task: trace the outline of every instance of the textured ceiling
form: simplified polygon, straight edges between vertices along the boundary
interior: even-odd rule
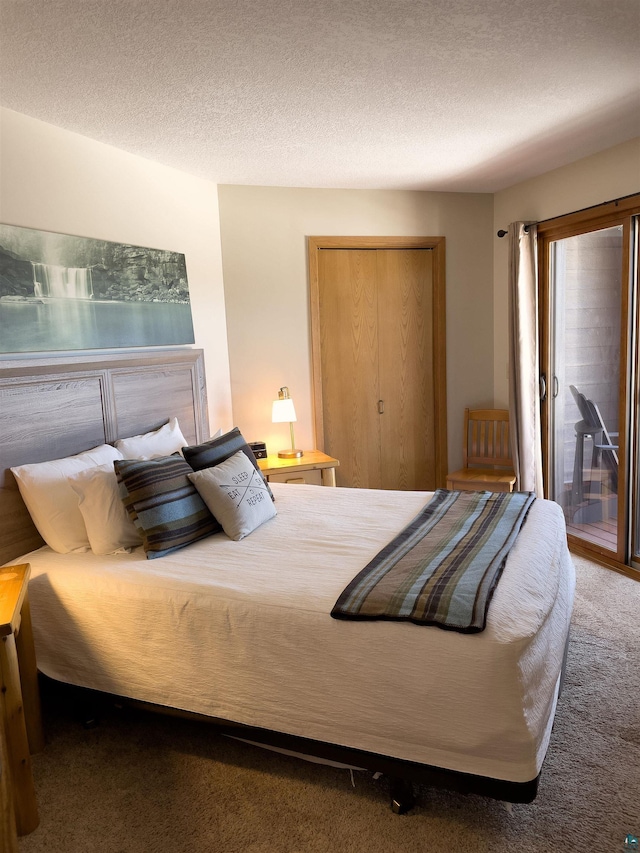
[[[0,98],[3,106],[219,183],[290,186],[493,191],[640,135],[640,0],[246,0],[1,0],[2,48],[0,70]]]

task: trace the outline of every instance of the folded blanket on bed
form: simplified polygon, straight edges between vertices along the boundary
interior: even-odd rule
[[[405,620],[466,633],[475,633],[484,630],[489,603],[507,557],[535,497],[534,493],[457,492],[439,489],[421,511],[349,584],[340,595],[331,613],[334,618]]]

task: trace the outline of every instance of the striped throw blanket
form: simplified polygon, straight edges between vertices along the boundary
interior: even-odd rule
[[[341,594],[331,613],[334,618],[405,620],[466,633],[481,632],[485,627],[488,607],[508,554],[524,522],[535,495],[528,492],[504,493],[476,492],[459,492],[440,489],[410,524],[399,533],[349,584]]]

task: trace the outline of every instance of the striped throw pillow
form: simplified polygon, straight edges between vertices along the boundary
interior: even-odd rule
[[[160,557],[222,530],[221,526],[211,514],[188,477],[193,470],[178,453],[168,457],[159,457],[148,460],[115,460],[114,465],[121,498],[128,513],[141,535],[148,560]]]

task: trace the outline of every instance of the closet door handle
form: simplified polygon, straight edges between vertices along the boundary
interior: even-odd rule
[[[384,401],[382,400],[378,400],[378,412],[379,414],[383,414],[384,412]]]

